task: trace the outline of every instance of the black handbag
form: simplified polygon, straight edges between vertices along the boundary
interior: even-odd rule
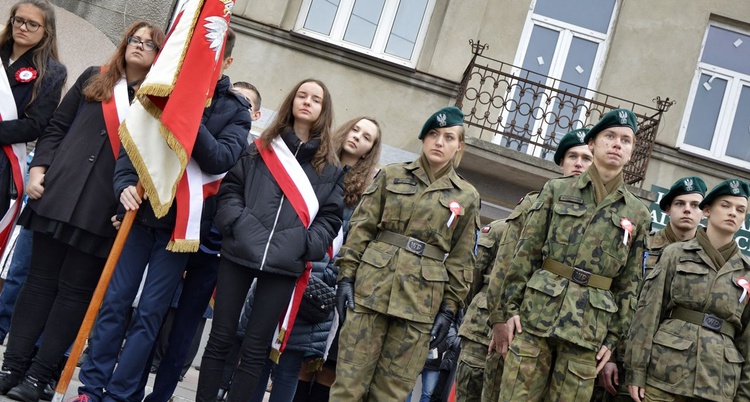
[[[333,310],[335,305],[335,292],[334,288],[328,285],[316,276],[311,274],[300,304],[298,312],[299,317],[311,323],[319,323],[325,321]]]

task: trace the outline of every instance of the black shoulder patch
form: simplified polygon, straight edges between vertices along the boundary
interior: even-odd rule
[[[558,200],[562,202],[568,202],[583,205],[583,199],[578,197],[565,195],[561,195]]]
[[[416,179],[412,178],[394,178],[393,183],[396,184],[406,184],[414,186],[418,185]]]

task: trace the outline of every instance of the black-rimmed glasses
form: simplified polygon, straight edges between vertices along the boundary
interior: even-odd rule
[[[42,25],[36,22],[31,20],[26,20],[15,16],[10,18],[10,21],[13,26],[20,29],[22,26],[26,25],[26,29],[30,32],[37,32]]]
[[[136,47],[140,46],[146,51],[150,52],[158,50],[158,46],[152,42],[145,42],[135,37],[131,36],[127,38],[127,42],[128,44]]]

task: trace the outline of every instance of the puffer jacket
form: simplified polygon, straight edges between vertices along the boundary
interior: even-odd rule
[[[253,144],[224,178],[217,199],[216,223],[223,237],[221,252],[222,257],[240,265],[270,273],[298,277],[304,272],[306,261],[319,261],[323,259],[329,246],[337,234],[342,222],[344,205],[343,198],[343,171],[339,166],[326,165],[319,176],[311,162],[320,144],[320,139],[316,138],[304,143],[290,130],[281,134],[282,140],[295,156],[310,182],[319,204],[319,209],[309,228],[305,228],[290,202],[284,194]]]

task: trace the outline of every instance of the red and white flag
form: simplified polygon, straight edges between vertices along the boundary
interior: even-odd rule
[[[189,0],[174,22],[166,41],[149,73],[136,94],[136,99],[120,129],[121,140],[136,170],[156,216],[161,218],[168,212],[176,195],[180,193],[177,204],[177,225],[168,249],[180,252],[198,251],[199,243],[197,232],[189,229],[199,223],[202,198],[198,206],[196,194],[205,196],[215,194],[220,177],[203,174],[199,169],[186,169],[191,161],[191,155],[205,107],[209,106],[222,65],[225,40],[234,0]],[[195,177],[182,178],[184,174]]]
[[[2,256],[9,241],[22,206],[22,201],[24,197],[24,181],[26,173],[26,143],[18,143],[2,146],[2,150],[8,159],[11,172],[12,183],[15,189],[17,195],[15,200],[11,200],[10,206],[0,220],[0,256]],[[0,73],[0,121],[7,121],[17,119],[17,111],[14,97],[7,76],[4,69]]]

